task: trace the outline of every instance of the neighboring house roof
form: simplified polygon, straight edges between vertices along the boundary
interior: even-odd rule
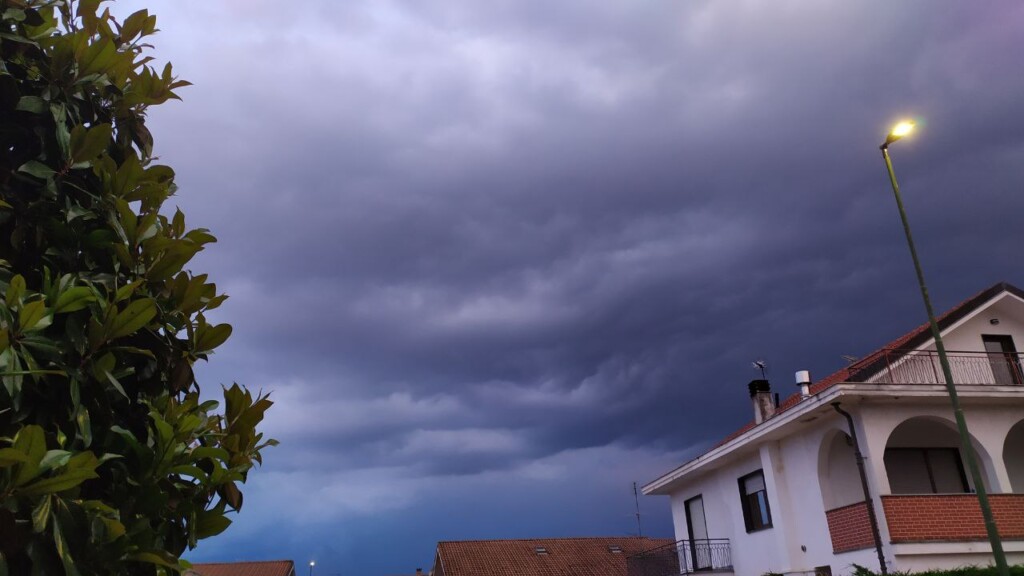
[[[660,539],[641,537],[595,537],[591,538],[565,538],[461,541],[441,541],[437,547],[437,561],[444,576],[626,576],[626,560],[628,556],[673,543],[672,539]],[[540,547],[544,553],[537,552]],[[439,571],[435,565],[435,574]]]
[[[863,382],[882,369],[887,361],[892,362],[894,358],[930,343],[932,336],[929,323],[924,323],[888,343],[857,361],[812,384],[809,390],[811,396],[815,396],[841,383],[848,382]],[[1000,282],[966,299],[936,318],[940,333],[979,309],[1003,293],[1009,293],[1024,301],[1024,290],[1005,282]],[[712,451],[738,439],[758,427],[755,421],[751,421],[676,469],[684,467]],[[765,420],[762,425],[800,404],[802,397],[798,391],[780,402],[772,418]],[[645,486],[644,491],[648,494],[648,488],[659,482],[659,478]]]
[[[293,561],[289,560],[274,561],[233,562],[227,563],[202,563],[194,564],[191,570],[184,572],[186,576],[242,576],[295,576]]]

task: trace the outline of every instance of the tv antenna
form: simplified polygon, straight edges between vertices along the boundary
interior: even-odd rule
[[[766,371],[767,365],[766,361],[760,359],[753,362],[752,363],[753,368],[759,370],[763,379],[767,379],[766,375]]]
[[[637,522],[638,530],[638,536],[642,537],[641,517],[640,513],[638,497],[637,483],[633,481],[633,488],[635,504],[635,514]]]

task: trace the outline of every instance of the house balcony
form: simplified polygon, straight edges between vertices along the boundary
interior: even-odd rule
[[[728,539],[707,539],[705,540],[683,540],[643,552],[627,558],[627,576],[673,576],[683,574],[714,572],[733,573],[730,544]]]
[[[850,366],[850,381],[892,384],[944,384],[938,352],[928,350],[922,351],[916,350],[884,349]],[[946,351],[954,380],[957,384],[980,385],[1018,386],[1024,385],[1024,373],[1022,369],[1024,354],[979,352]]]

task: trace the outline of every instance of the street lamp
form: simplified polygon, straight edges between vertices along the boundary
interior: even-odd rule
[[[915,126],[912,121],[902,121],[895,125],[880,147],[886,166],[903,226],[927,313],[930,327],[940,362],[948,394],[952,405],[964,455],[972,478],[997,567],[1000,576],[1009,576],[1009,571],[997,527],[990,507],[986,490],[978,466],[965,419],[959,401],[946,352],[930,299],[920,264],[888,151],[889,145],[912,132]]]
[[[312,576],[313,574],[313,568],[314,568],[316,564],[314,560],[313,562],[312,559],[309,563],[309,576]]]

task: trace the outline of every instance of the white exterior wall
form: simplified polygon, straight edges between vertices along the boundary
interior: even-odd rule
[[[783,460],[787,463],[788,478],[794,479],[788,490],[791,503],[791,520],[784,526],[789,536],[796,543],[792,553],[792,571],[811,570],[817,566],[830,565],[835,575],[850,574],[854,563],[877,569],[878,565],[877,554],[874,549],[861,550],[835,555],[832,550],[831,536],[827,527],[826,511],[838,506],[827,506],[818,480],[823,457],[822,451],[830,448],[833,431],[845,433],[847,429],[846,420],[837,413],[829,418],[822,418],[823,422],[784,439],[781,443]],[[850,466],[845,469],[853,474],[842,477],[847,489],[852,488],[857,497],[853,502],[860,502],[864,500],[856,465],[850,449]]]
[[[762,468],[760,456],[755,452],[689,484],[685,489],[672,493],[670,497],[677,541],[688,539],[684,502],[701,494],[703,500],[709,538],[729,538],[733,565],[736,574],[761,574],[766,571],[783,569],[783,560],[774,528],[747,534],[740,502],[738,478]],[[771,494],[772,487],[768,486],[769,498],[773,516],[776,503]]]
[[[729,538],[735,574],[757,576],[766,572],[796,572],[813,570],[815,566],[831,565],[835,575],[849,574],[853,563],[877,567],[877,558],[874,548],[834,555],[825,516],[826,508],[818,482],[820,449],[826,437],[831,438],[833,429],[845,431],[846,422],[837,415],[809,426],[779,442],[772,442],[750,451],[745,456],[698,479],[670,495],[676,540],[688,539],[684,502],[698,495],[703,495],[709,538]],[[747,534],[743,517],[737,479],[759,469],[764,471],[773,527]],[[855,476],[856,490],[861,493],[859,478]]]
[[[980,335],[1008,335],[1012,337],[1019,353],[1024,353],[1024,317],[1020,300],[1010,294],[1005,294],[993,304],[968,317],[944,331],[943,338],[946,349],[951,352],[961,351],[974,352],[984,352],[984,347]],[[998,319],[998,324],[994,325],[989,322],[993,319]],[[934,344],[926,349],[935,350]]]

